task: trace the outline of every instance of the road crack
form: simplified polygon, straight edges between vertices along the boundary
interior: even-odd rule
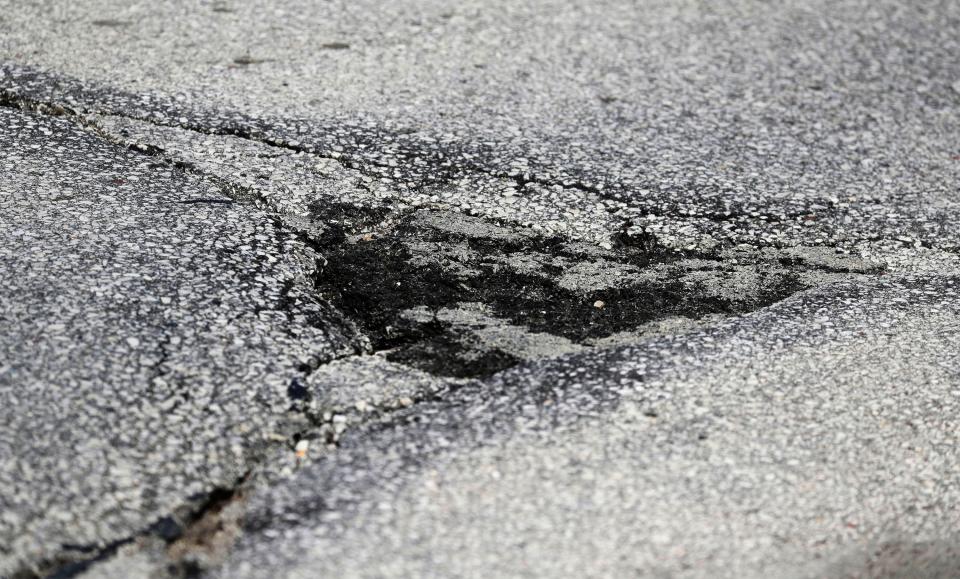
[[[186,111],[176,100],[142,99],[119,91],[104,95],[68,82],[55,86],[39,71],[20,72],[35,92],[10,88],[9,70],[0,77],[0,106],[66,118],[105,140],[211,184],[224,196],[176,200],[188,210],[197,205],[239,203],[265,208],[278,236],[270,241],[285,249],[285,236],[294,236],[307,248],[297,257],[309,265],[309,280],[289,280],[271,310],[289,316],[297,303],[315,303],[303,321],[323,328],[332,318],[363,332],[352,353],[336,359],[306,361],[287,388],[291,415],[269,447],[294,452],[298,461],[311,440],[333,448],[348,427],[442,396],[451,390],[526,362],[641,341],[654,330],[752,312],[839,276],[870,274],[869,270],[832,262],[809,253],[790,254],[763,247],[681,251],[662,242],[656,234],[624,222],[607,244],[587,243],[559,233],[541,233],[513,222],[429,205],[396,208],[388,200],[331,202],[329,197],[312,199],[296,217],[262,187],[244,184],[154,143],[127,138],[104,127],[102,114],[216,137],[234,137],[295,154],[330,160],[361,177],[359,188],[372,195],[371,180],[386,181],[395,191],[444,186],[472,176],[503,178],[522,191],[532,187],[556,187],[576,193],[606,195],[607,186],[563,179],[550,179],[525,171],[494,171],[445,145],[429,146],[409,134],[393,135],[374,129],[332,127],[332,133],[350,138],[354,151],[340,151],[334,142],[302,143],[279,134],[273,122],[231,113],[210,119],[210,111]],[[189,575],[218,564],[238,533],[247,493],[267,459],[260,457],[243,477],[227,488],[214,489],[136,535],[101,547],[66,547],[58,560],[42,565],[43,574],[71,577],[118,554],[124,548],[161,548],[171,575]],[[372,372],[396,371],[405,380],[416,371],[424,386],[368,401],[368,393],[331,401],[320,398],[328,384],[322,371],[337,362],[370,364]],[[165,379],[170,354],[164,344],[150,381]],[[721,217],[705,214],[693,216],[722,222],[742,216],[735,213]],[[314,137],[331,127],[311,128]],[[379,158],[384,148],[390,151],[390,160]]]

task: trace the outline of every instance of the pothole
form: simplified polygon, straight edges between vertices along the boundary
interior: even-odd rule
[[[610,249],[539,235],[524,229],[452,212],[423,209],[393,216],[383,209],[313,207],[316,218],[329,225],[317,248],[323,256],[315,282],[320,295],[354,320],[387,359],[442,376],[483,377],[530,359],[559,355],[595,346],[605,338],[637,332],[647,324],[673,318],[697,320],[705,316],[739,314],[776,302],[806,287],[794,268],[756,254],[733,260],[710,256],[686,256],[665,250],[650,236],[626,238]]]

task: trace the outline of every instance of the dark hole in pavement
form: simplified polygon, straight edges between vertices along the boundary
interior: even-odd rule
[[[322,257],[315,284],[321,295],[353,320],[388,359],[443,376],[483,377],[517,364],[521,359],[507,347],[479,347],[470,334],[484,327],[500,325],[537,335],[548,334],[579,344],[621,332],[632,331],[646,323],[668,317],[700,318],[705,315],[743,313],[779,300],[803,288],[790,272],[771,273],[750,299],[735,299],[711,290],[708,283],[680,269],[653,277],[641,275],[646,267],[678,261],[683,257],[663,250],[652,235],[620,236],[616,249],[604,250],[555,238],[533,235],[528,231],[454,213],[420,210],[395,218],[394,225],[372,232],[386,218],[388,210],[329,205],[312,207],[316,219],[327,227],[315,245]],[[468,323],[452,323],[439,313],[461,310],[466,305],[482,307],[490,316]],[[622,279],[612,279],[601,287],[592,287],[593,279],[611,275],[610,271],[623,273]],[[579,278],[568,274],[581,271]]]

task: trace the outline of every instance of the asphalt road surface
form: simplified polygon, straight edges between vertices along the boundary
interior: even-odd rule
[[[0,2],[0,577],[960,577],[960,34],[960,2],[695,0],[470,2],[398,1]]]

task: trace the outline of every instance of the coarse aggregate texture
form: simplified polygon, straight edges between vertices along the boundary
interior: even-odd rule
[[[305,386],[305,395],[310,395],[317,411],[344,413],[348,411],[370,409],[385,406],[407,405],[418,399],[431,396],[444,387],[448,381],[438,380],[435,376],[387,361],[381,356],[374,355],[347,358],[326,364],[310,375]]]
[[[355,352],[363,343],[352,324],[312,297],[304,265],[295,259],[297,238],[277,227],[268,215],[232,203],[212,184],[155,164],[151,158],[112,145],[62,119],[27,114],[0,108],[0,262],[3,273],[0,289],[0,489],[0,577],[59,556],[81,555],[140,531],[215,488],[232,486],[249,468],[266,443],[263,437],[282,427],[289,383],[308,367]]]
[[[418,208],[462,211],[469,214],[528,226],[536,232],[546,234],[564,234],[567,238],[607,244],[621,225],[598,196],[589,192],[554,190],[534,186],[526,187],[521,195],[514,181],[492,177],[476,177],[465,183],[405,190],[394,179],[377,177],[330,157],[231,135],[221,136],[117,116],[90,118],[107,137],[119,142],[161,154],[172,162],[188,166],[219,178],[239,191],[254,192],[252,200],[285,215],[289,223],[310,229],[311,206],[318,206],[329,212],[331,206],[350,206],[382,209],[394,214]]]
[[[946,0],[813,0],[773,3],[744,0],[445,2],[437,0],[127,2],[94,0],[55,4],[0,0],[0,224],[2,269],[0,379],[0,573],[112,576],[609,576],[957,576],[958,556],[958,329],[960,135],[960,4]]]
[[[367,2],[123,3],[98,0],[53,7],[21,3],[3,11],[4,90],[28,94],[58,94],[82,106],[216,132],[247,135],[342,158],[411,192],[432,186],[477,188],[496,175],[552,196],[559,213],[536,220],[566,222],[565,209],[584,209],[584,193],[596,193],[621,222],[654,231],[670,246],[708,246],[730,240],[760,245],[808,242],[849,248],[870,240],[888,246],[917,244],[956,248],[954,185],[960,176],[957,150],[960,42],[956,36],[960,7],[948,0],[904,4],[893,0],[808,1],[777,5],[741,0],[704,4],[695,0],[579,3],[561,1],[448,3],[436,1]],[[49,84],[40,72],[19,63],[60,71],[83,81]],[[492,189],[473,204],[488,208],[501,203]],[[104,93],[97,85],[123,89]]]
[[[436,403],[421,405],[343,437],[338,453],[310,465],[291,480],[256,497],[247,515],[247,532],[220,577],[257,577],[265,566],[283,577],[307,577],[318,571],[354,577],[457,576],[765,576],[802,577],[835,576],[841,568],[855,576],[952,576],[957,567],[958,435],[958,281],[954,277],[840,285],[796,296],[757,313],[680,336],[664,336],[623,348],[517,367]]]

